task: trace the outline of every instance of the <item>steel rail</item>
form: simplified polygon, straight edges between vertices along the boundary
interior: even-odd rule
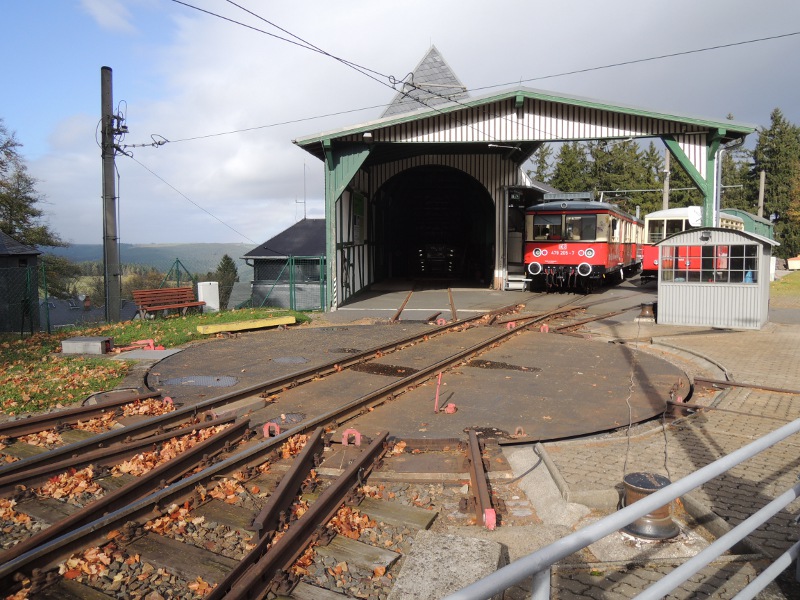
[[[60,520],[26,540],[22,541],[0,554],[0,563],[5,563],[22,555],[70,531],[83,526],[93,521],[97,515],[118,510],[131,502],[149,495],[169,480],[195,468],[199,465],[208,460],[208,456],[227,448],[238,439],[245,437],[248,429],[248,422],[244,420],[214,435],[121,487],[88,504],[78,511]]]
[[[589,323],[608,318],[622,314],[638,308],[638,305],[632,307],[599,315],[598,315],[561,326],[553,328],[552,331],[558,333]]]
[[[732,409],[728,409],[714,406],[710,406],[686,402],[680,402],[672,400],[667,400],[666,403],[671,406],[678,408],[692,409],[701,412],[706,410],[710,410],[755,418],[779,421],[783,423],[789,422],[789,419],[767,415],[761,415]]]
[[[128,502],[119,509],[100,516],[94,520],[64,533],[58,537],[36,547],[13,559],[0,563],[0,589],[6,589],[15,573],[22,572],[30,575],[34,569],[46,567],[54,561],[81,547],[90,539],[102,539],[104,534],[125,522],[146,514],[150,514],[160,506],[168,505],[177,500],[183,501],[192,496],[196,485],[206,483],[213,478],[223,473],[234,472],[251,463],[258,464],[264,461],[265,456],[292,436],[306,431],[299,427],[254,445],[238,453],[209,466],[201,471],[172,483],[142,498]]]
[[[257,538],[264,537],[267,532],[277,530],[281,519],[279,514],[288,510],[303,482],[315,465],[324,444],[322,428],[317,428],[307,441],[302,451],[293,461],[291,470],[283,475],[277,488],[270,496],[267,502],[252,522]]]
[[[120,444],[67,458],[61,461],[44,465],[28,470],[6,476],[0,477],[0,494],[14,488],[19,485],[34,485],[58,473],[71,468],[81,468],[89,464],[98,463],[105,464],[115,460],[124,460],[138,453],[148,446],[155,446],[163,441],[191,433],[193,431],[232,422],[236,419],[233,415],[186,426],[158,435],[133,441],[124,441]]]
[[[393,397],[396,392],[428,377],[442,369],[457,363],[486,347],[524,330],[528,325],[519,328],[503,331],[478,344],[457,353],[409,376],[347,403],[337,408],[307,420],[275,437],[252,447],[205,469],[200,473],[182,479],[137,502],[132,503],[32,550],[0,566],[0,585],[12,574],[22,569],[31,569],[44,566],[57,555],[66,553],[71,549],[80,547],[82,539],[91,535],[98,536],[118,525],[120,521],[133,519],[135,515],[145,512],[154,504],[171,502],[178,497],[182,499],[191,495],[194,485],[202,481],[207,481],[219,473],[237,469],[260,456],[294,435],[308,432],[317,427],[331,423],[337,426],[366,410],[368,405],[376,406]],[[445,329],[453,328],[454,324],[440,328]]]
[[[413,289],[409,291],[406,297],[394,315],[391,317],[390,322],[394,323],[399,320],[400,316],[413,293]]]
[[[266,551],[270,540],[264,536],[243,562],[250,562],[250,567],[238,578],[227,577],[207,596],[207,600],[234,600],[261,597],[268,592],[277,573],[289,568],[310,543],[310,538],[314,531],[331,519],[343,502],[348,491],[360,482],[362,478],[371,471],[373,463],[386,451],[385,443],[389,432],[384,430],[317,499],[305,513]]]
[[[514,335],[527,328],[531,327],[534,323],[529,323],[519,327],[502,331],[485,340],[458,352],[435,363],[422,368],[408,376],[404,377],[360,397],[334,410],[317,417],[313,420],[314,424],[329,422],[337,427],[342,423],[373,407],[377,406],[403,392],[410,387],[434,375],[439,372],[479,353],[486,348]]]
[[[261,453],[292,436],[310,431],[317,427],[332,423],[336,426],[367,410],[369,406],[376,406],[393,397],[397,393],[445,368],[457,363],[506,338],[516,334],[530,325],[526,324],[516,329],[504,330],[484,341],[461,351],[413,374],[347,403],[337,408],[305,421],[279,435],[204,470],[200,473],[183,479],[142,499],[92,522],[72,532],[67,533],[0,566],[0,584],[11,574],[23,568],[43,567],[58,552],[65,553],[68,549],[79,547],[81,538],[94,534],[98,535],[111,529],[122,519],[131,519],[134,515],[145,511],[148,505],[169,501],[176,497],[185,497],[192,493],[185,490],[200,481],[205,481],[225,470],[233,469],[252,460]],[[439,327],[443,330],[464,325],[461,323]],[[218,400],[210,399],[203,404]]]
[[[123,428],[110,431],[15,462],[0,466],[0,477],[20,472],[34,465],[55,460],[60,457],[99,448],[107,447],[128,437],[152,435],[151,430],[157,427],[166,428],[190,416],[194,418],[204,411],[218,407],[255,394],[270,395],[342,370],[410,345],[421,342],[455,328],[485,319],[487,315],[503,314],[516,309],[516,304],[502,308],[456,322],[434,327],[422,333],[418,333],[386,344],[376,346],[360,353],[333,360],[318,366],[300,370],[290,374],[254,384],[245,388],[217,396],[135,424],[128,425]]]
[[[496,513],[492,506],[484,467],[480,442],[475,431],[471,428],[468,433],[469,439],[468,458],[472,492],[475,502],[476,521],[483,525],[489,530],[494,530],[497,524]]]
[[[52,429],[69,424],[73,424],[91,417],[104,414],[110,410],[135,401],[161,396],[159,392],[149,392],[147,393],[133,393],[129,396],[125,396],[95,404],[64,409],[37,415],[23,417],[0,424],[0,436],[17,437]]]
[[[636,294],[629,294],[621,297],[605,298],[582,304],[575,304],[582,299],[581,297],[575,298],[563,303],[551,310],[543,313],[528,315],[522,315],[518,317],[510,317],[506,319],[498,319],[499,323],[504,324],[511,320],[520,321],[525,321],[529,319],[535,319],[540,320],[547,317],[559,314],[571,312],[575,310],[589,308],[595,306],[636,296]],[[632,309],[628,308],[626,311]]]
[[[86,525],[67,533],[0,565],[0,585],[17,571],[45,566],[57,556],[79,547],[83,539],[92,536],[97,537],[119,525],[120,521],[132,519],[145,512],[154,505],[170,502],[177,498],[184,499],[192,494],[193,486],[200,482],[205,482],[220,473],[235,470],[251,462],[263,462],[261,456],[294,435],[307,432],[318,426],[331,422],[338,425],[364,410],[366,404],[380,397],[382,392],[387,397],[393,397],[393,392],[465,357],[508,336],[516,334],[518,330],[505,331],[474,347],[461,352],[430,367],[424,374],[418,373],[344,405],[316,417],[205,469],[200,473],[182,479],[138,501],[133,502]],[[484,319],[486,314],[436,328],[434,333],[454,328],[476,320]],[[181,410],[198,412],[199,408],[218,402],[219,396]],[[383,347],[399,347],[410,343],[407,338]],[[432,334],[428,332],[409,337],[411,339],[422,339]],[[501,314],[515,308],[513,306],[491,312]],[[229,393],[224,397],[236,397],[237,393]],[[254,389],[263,389],[263,386],[253,386]],[[373,404],[380,404],[385,400],[381,399]],[[290,379],[281,377],[282,382]]]
[[[797,395],[800,395],[800,390],[775,387],[758,384],[753,384],[740,382],[719,380],[701,377],[694,377],[694,384],[696,385],[700,384],[704,387],[737,387],[760,390]]]

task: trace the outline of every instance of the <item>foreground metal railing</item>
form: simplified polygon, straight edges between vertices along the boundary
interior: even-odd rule
[[[674,500],[680,496],[722,474],[735,466],[800,431],[800,418],[720,459],[594,523],[502,568],[494,573],[444,598],[444,600],[485,600],[533,576],[531,599],[536,600],[550,600],[550,569],[553,564],[580,550]],[[663,598],[669,592],[710,563],[794,500],[800,496],[800,483],[779,496],[701,552],[637,596],[636,600]],[[796,544],[736,596],[734,600],[744,600],[752,598],[795,560],[800,550],[800,544]]]

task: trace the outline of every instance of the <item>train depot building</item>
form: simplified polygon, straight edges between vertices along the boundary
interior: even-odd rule
[[[431,48],[379,119],[293,140],[300,147],[324,162],[327,273],[326,310],[334,310],[375,283],[388,279],[443,278],[504,291],[522,274],[521,253],[524,207],[534,203],[537,190],[522,168],[540,146],[550,142],[660,138],[704,195],[703,225],[712,227],[720,147],[740,141],[756,128],[732,121],[691,117],[520,87],[472,98],[435,47]]]

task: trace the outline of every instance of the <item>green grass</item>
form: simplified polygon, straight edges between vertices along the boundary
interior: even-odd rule
[[[770,295],[773,297],[800,297],[800,271],[794,271],[770,283]]]
[[[0,338],[0,358],[3,368],[0,372],[0,413],[15,414],[40,411],[56,406],[65,406],[79,401],[92,393],[113,389],[123,380],[132,363],[108,358],[87,358],[60,354],[61,341],[69,337],[84,336],[98,336],[111,337],[115,347],[127,346],[137,341],[152,339],[156,345],[173,348],[214,336],[199,334],[195,328],[199,325],[233,322],[254,319],[292,315],[299,323],[311,320],[308,315],[281,309],[245,309],[208,314],[199,314],[123,322],[90,327],[63,328],[52,334],[40,333],[20,339],[18,335],[7,334]]]

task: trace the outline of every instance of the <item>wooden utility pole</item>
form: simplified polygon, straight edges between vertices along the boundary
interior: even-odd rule
[[[764,207],[765,185],[765,170],[760,170],[760,179],[758,197],[758,216],[763,218]]]
[[[103,194],[103,236],[104,258],[104,286],[106,298],[105,307],[105,317],[107,322],[118,322],[120,318],[121,288],[116,208],[115,179],[115,118],[113,111],[112,68],[103,66],[101,70],[101,143]]]

